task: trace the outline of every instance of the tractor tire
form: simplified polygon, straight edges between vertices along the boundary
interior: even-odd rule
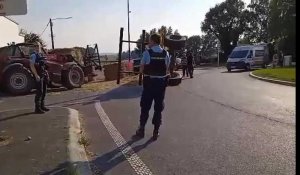
[[[34,79],[31,75],[31,74],[27,69],[20,67],[16,69],[11,69],[6,72],[4,81],[5,83],[5,88],[10,94],[15,95],[24,95],[30,93],[33,88],[35,87],[35,83]]]
[[[171,76],[168,80],[168,86],[176,86],[180,84],[182,80],[182,77],[179,73],[175,72],[173,73],[175,76],[171,78]]]
[[[69,89],[80,88],[84,82],[84,73],[82,69],[78,66],[77,65],[73,65],[66,71],[62,74],[63,78],[64,86]]]

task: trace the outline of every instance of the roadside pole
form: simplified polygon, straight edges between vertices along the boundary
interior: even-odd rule
[[[218,58],[218,68],[219,66],[219,46],[217,50]]]

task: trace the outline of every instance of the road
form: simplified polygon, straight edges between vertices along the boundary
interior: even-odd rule
[[[151,117],[147,125],[145,139],[135,140],[131,138],[138,126],[139,110],[139,100],[141,92],[141,87],[121,87],[105,94],[76,92],[75,96],[68,92],[58,95],[48,96],[51,105],[72,107],[79,110],[83,117],[83,126],[91,143],[87,148],[91,154],[91,166],[95,172],[100,172],[106,174],[141,174],[145,173],[169,175],[196,174],[204,175],[211,174],[250,174],[295,174],[295,87],[273,84],[254,79],[248,76],[249,72],[238,72],[227,73],[224,68],[203,68],[195,71],[195,79],[184,79],[182,85],[175,87],[168,87],[165,100],[166,108],[163,114],[163,124],[161,128],[161,135],[158,140],[154,142],[150,140],[152,133]],[[19,98],[10,98],[0,104],[0,108],[15,103],[22,105]]]
[[[104,110],[114,126],[128,143],[129,147],[138,155],[140,160],[150,169],[153,174],[258,174],[294,174],[295,166],[295,88],[259,81],[248,76],[249,72],[238,72],[228,73],[223,69],[204,69],[195,71],[195,79],[185,79],[179,87],[169,87],[166,96],[166,108],[164,112],[163,124],[161,130],[161,136],[157,142],[149,142],[152,132],[151,119],[147,126],[145,138],[138,141],[130,140],[138,125],[139,109],[139,98],[142,88],[134,87],[123,87],[106,94],[99,99]],[[105,173],[110,174],[132,174],[140,169],[131,168],[131,162],[126,160],[118,150],[112,138],[104,126],[102,121],[97,124],[98,129],[90,129],[91,137],[95,143],[90,146],[90,150],[98,155],[93,158],[93,164]],[[95,122],[98,118],[91,117],[93,122],[89,123],[94,128]],[[117,143],[118,138],[114,138]],[[88,111],[93,110],[89,107]]]

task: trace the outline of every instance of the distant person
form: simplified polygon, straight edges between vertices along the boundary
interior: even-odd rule
[[[162,112],[164,109],[164,103],[165,93],[167,85],[167,78],[168,78],[170,62],[169,53],[160,46],[161,40],[161,36],[158,34],[152,34],[149,39],[149,49],[143,52],[143,56],[141,60],[140,71],[141,74],[144,74],[143,85],[143,90],[141,99],[140,104],[141,109],[140,120],[140,124],[138,129],[136,132],[136,136],[143,138],[145,133],[145,126],[149,117],[149,111],[151,108],[153,100],[154,102],[154,113],[152,123],[154,125],[153,136],[152,138],[155,140],[159,137],[159,129],[162,122]]]
[[[183,77],[184,77],[186,76],[184,75],[189,76],[188,74],[187,63],[187,58],[185,53],[184,53],[181,61],[182,67]]]
[[[283,62],[284,58],[283,53],[284,52],[280,51],[278,57],[279,66],[282,67],[283,67]]]
[[[194,58],[191,52],[188,52],[187,55],[187,69],[189,73],[191,79],[192,77],[193,79],[194,64]]]
[[[273,65],[272,63],[273,67],[274,69],[278,64],[279,60],[277,52],[273,55]]]
[[[36,84],[36,88],[35,105],[35,113],[42,114],[49,110],[49,109],[45,107],[45,98],[47,90],[47,85],[49,78],[47,70],[46,71],[45,57],[42,57],[40,53],[41,47],[39,44],[39,49],[35,49],[37,48],[31,50],[30,61],[30,69],[34,76]]]

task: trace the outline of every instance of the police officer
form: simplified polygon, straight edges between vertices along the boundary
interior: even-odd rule
[[[190,76],[190,78],[193,78],[194,64],[194,59],[193,54],[189,51],[187,54],[187,70]]]
[[[49,109],[45,107],[45,98],[47,90],[47,85],[49,78],[47,70],[46,71],[45,57],[42,57],[39,51],[41,47],[39,44],[39,49],[36,49],[32,50],[32,52],[30,56],[30,64],[31,72],[33,73],[36,83],[36,87],[35,106],[35,113],[37,113],[41,114],[47,112],[45,111],[49,111]]]
[[[154,125],[153,138],[155,141],[159,135],[159,128],[161,124],[162,116],[162,112],[164,108],[164,102],[165,92],[167,84],[167,80],[169,71],[170,60],[169,53],[160,47],[161,38],[159,34],[152,34],[149,39],[149,49],[144,52],[141,60],[140,73],[144,73],[143,86],[143,90],[141,99],[140,104],[141,109],[140,120],[140,126],[136,132],[136,136],[143,138],[144,136],[145,125],[146,125],[149,115],[149,111],[151,108],[153,100],[154,102],[154,113],[152,123]]]
[[[187,61],[186,54],[184,53],[181,61],[183,74],[183,78],[186,74],[186,76],[190,76],[189,75],[187,67]]]

